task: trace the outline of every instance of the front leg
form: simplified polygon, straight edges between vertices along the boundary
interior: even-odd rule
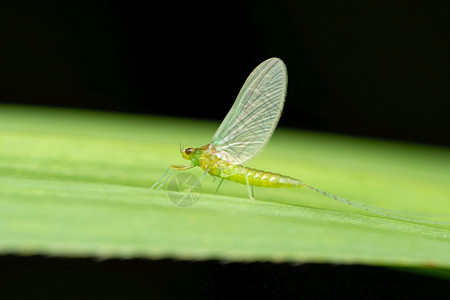
[[[175,165],[170,165],[169,168],[168,168],[157,182],[155,182],[151,188],[152,189],[156,188],[157,189],[161,188],[169,179],[173,174],[174,171],[177,170],[186,170],[194,167],[193,165],[189,166]],[[165,180],[160,184],[161,180],[162,181],[169,171],[170,169],[171,171]]]
[[[190,169],[196,166],[192,165],[188,166],[180,165],[170,165],[170,169],[171,168],[175,170],[185,170]]]

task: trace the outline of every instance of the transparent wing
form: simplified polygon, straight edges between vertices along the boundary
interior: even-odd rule
[[[259,65],[249,76],[241,89],[235,102],[214,136],[213,135],[212,144],[215,148],[219,157],[233,164],[242,164],[250,159],[260,152],[267,143],[276,127],[282,111],[287,87],[287,71],[283,62],[277,58],[270,58]]]

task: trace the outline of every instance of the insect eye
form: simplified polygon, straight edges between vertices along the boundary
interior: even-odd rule
[[[191,154],[193,151],[193,149],[191,148],[187,148],[185,151],[186,154]]]

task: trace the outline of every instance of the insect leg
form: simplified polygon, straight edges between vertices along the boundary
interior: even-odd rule
[[[167,175],[168,171],[172,168],[168,167],[159,180],[152,185],[151,188],[152,189],[156,187],[162,180],[166,175]]]
[[[174,171],[177,170],[185,170],[195,167],[193,166],[187,166],[171,165],[164,173],[158,181],[153,185],[152,185],[151,189],[154,189],[156,187],[156,188],[157,189],[161,188],[173,174]],[[158,184],[162,181],[165,176],[166,176],[170,169],[172,169],[168,176],[164,181],[164,182],[158,186]]]
[[[247,173],[245,175],[247,186],[249,196],[251,200],[255,200],[254,194],[253,191],[253,186],[250,186]]]
[[[194,185],[191,186],[188,190],[188,192],[192,191],[194,189],[199,185],[201,181],[208,173],[209,169],[206,169],[204,173],[198,178]]]
[[[222,178],[214,193],[215,195],[217,193],[220,187],[224,180],[223,178]]]
[[[194,167],[193,165],[189,166],[177,165],[170,165],[169,169],[170,168],[171,168],[175,170],[185,170],[190,169]]]
[[[174,173],[175,169],[172,169],[168,176],[167,177],[156,189],[160,189],[171,177]]]

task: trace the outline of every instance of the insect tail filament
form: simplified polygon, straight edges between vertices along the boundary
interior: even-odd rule
[[[309,189],[328,197],[340,202],[365,210],[369,212],[388,217],[403,220],[421,223],[433,224],[450,225],[450,222],[425,220],[421,219],[417,219],[403,216],[400,214],[407,214],[414,215],[414,213],[410,213],[378,207],[361,203],[360,202],[352,201],[346,199],[326,192],[309,185],[305,184],[303,186]]]

